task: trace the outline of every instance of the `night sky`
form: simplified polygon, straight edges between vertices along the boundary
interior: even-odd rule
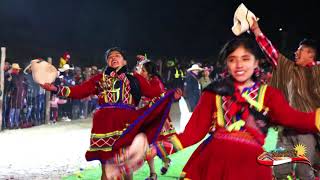
[[[319,41],[320,37],[319,18],[319,6],[316,6],[316,1],[305,0],[292,4],[293,1],[276,1],[270,0],[260,1],[212,0],[204,1],[144,0],[125,1],[121,0],[72,0],[0,0],[0,45],[7,47],[7,57],[9,61],[25,63],[34,58],[40,57],[45,58],[51,55],[56,63],[64,51],[70,51],[72,63],[86,65],[95,63],[100,64],[104,62],[103,57],[105,50],[113,46],[122,47],[128,54],[130,59],[133,60],[133,56],[138,53],[146,53],[152,58],[164,56],[169,57],[183,57],[198,58],[216,57],[222,45],[234,36],[231,31],[233,23],[233,15],[237,6],[242,2],[260,18],[259,24],[261,28],[277,47],[285,47],[285,51],[289,54],[295,50],[299,41],[305,37],[310,37]],[[282,37],[286,37],[287,41],[282,41]],[[278,28],[284,28],[281,33]]]

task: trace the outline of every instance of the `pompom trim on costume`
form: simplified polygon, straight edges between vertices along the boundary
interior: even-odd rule
[[[71,92],[70,88],[66,86],[63,86],[61,89],[60,94],[61,92],[61,96],[68,97],[69,97],[69,96]]]

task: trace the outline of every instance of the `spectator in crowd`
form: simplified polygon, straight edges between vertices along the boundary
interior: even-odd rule
[[[11,74],[12,78],[11,81],[8,94],[10,97],[11,102],[10,103],[10,112],[9,119],[10,125],[9,123],[9,128],[19,128],[21,124],[20,117],[20,111],[21,111],[23,107],[24,99],[26,95],[24,79],[23,73],[22,75],[20,72],[21,69],[18,63],[13,63],[11,67]]]
[[[8,128],[9,120],[10,108],[11,96],[9,96],[9,89],[11,86],[11,82],[12,78],[11,73],[12,70],[9,69],[11,69],[11,65],[9,62],[5,62],[5,64],[3,68],[4,72],[4,85],[2,95],[3,93],[3,102],[2,119],[3,117],[2,129]]]
[[[96,95],[90,95],[92,96],[88,97],[89,104],[88,106],[87,115],[83,117],[87,117],[88,115],[89,114],[95,111],[95,110],[98,106],[98,96]],[[91,66],[91,76],[94,76],[99,72],[96,66]]]
[[[58,69],[60,71],[60,75],[59,77],[60,81],[60,85],[63,86],[70,86],[75,85],[75,82],[73,80],[73,78],[71,70],[75,70],[74,69],[72,66],[71,68],[69,64],[64,64],[63,67]],[[60,106],[58,107],[60,108],[59,112],[61,112],[62,120],[67,121],[71,121],[72,115],[72,101],[71,99],[67,99],[67,103],[63,104]]]
[[[81,108],[82,100],[76,99],[74,99],[71,101],[72,105],[72,119],[79,119],[81,115]],[[77,85],[81,84],[83,81],[82,72],[80,67],[75,67],[74,71],[73,80],[74,84]]]
[[[25,68],[22,74],[21,67],[15,62],[12,69],[9,62],[5,62],[5,66],[3,67],[4,73],[4,89],[2,93],[3,97],[3,106],[2,116],[3,118],[2,129],[13,128],[20,128],[29,127],[46,123],[45,122],[45,90],[43,89],[33,80],[32,73],[30,66]],[[72,117],[72,119],[85,118],[89,116],[87,115],[97,108],[97,96],[93,94],[93,96],[79,100],[70,100],[68,108],[61,108],[66,110],[64,114],[68,114],[68,117]],[[69,64],[65,64],[60,68],[61,72],[60,77],[57,81],[58,85],[63,84],[81,84],[85,78],[85,75],[87,80],[94,74],[101,73],[102,70],[97,68],[96,66],[91,66],[87,68],[89,72],[84,72],[82,73],[80,68],[75,68],[74,76],[69,76],[71,73],[67,71],[72,69]],[[16,92],[24,94],[21,96],[16,96]],[[68,56],[66,53],[64,58],[68,60]],[[15,88],[19,84],[20,89]],[[88,109],[88,103],[90,100],[90,106]],[[19,106],[16,106],[18,101],[22,103],[18,103]],[[65,116],[63,120],[68,120]],[[65,78],[65,74],[67,74],[67,78]],[[19,78],[23,81],[18,81]]]
[[[67,102],[67,100],[58,98],[56,95],[57,94],[52,94],[52,96],[50,102],[50,120],[51,122],[49,123],[55,124],[58,120],[58,108],[59,104],[63,104]]]
[[[179,64],[175,66],[174,84],[174,88],[178,88],[182,89],[184,88],[184,84],[186,76],[185,75],[185,71],[182,66],[183,65]]]
[[[83,119],[83,118],[87,118],[90,113],[97,107],[98,99],[96,95],[91,95],[91,96],[84,98],[80,101],[82,101],[81,112],[80,118]],[[95,70],[92,70],[92,66],[90,67],[85,67],[83,73],[83,77],[84,81],[86,81],[90,79],[92,77]]]
[[[44,124],[45,122],[45,91],[42,87],[41,89],[40,87],[39,92],[36,99],[37,99],[38,102],[35,103],[38,103],[37,108],[38,106],[38,111],[36,112],[37,118],[37,123],[36,123],[37,125]]]
[[[23,71],[25,76],[27,91],[26,89],[27,94],[26,99],[26,106],[27,110],[26,119],[27,126],[29,127],[36,124],[36,122],[39,122],[40,120],[41,119],[37,119],[37,114],[39,110],[38,104],[39,106],[38,99],[37,100],[40,89],[40,87],[33,79],[31,69],[30,67],[26,67],[28,68]]]
[[[221,74],[223,73],[223,68],[220,62],[218,61],[217,61],[214,67],[212,72],[210,74],[210,79],[211,77],[212,81],[216,81],[221,78]]]
[[[174,88],[174,86],[175,86],[173,81],[174,81],[175,68],[176,64],[176,59],[172,60],[167,60],[166,65],[164,70],[164,74],[163,79],[164,77],[165,83],[167,88]]]
[[[93,76],[97,74],[98,73],[98,69],[97,66],[91,66],[91,75]]]
[[[92,101],[92,97],[96,95],[93,95],[82,99],[81,113],[81,117],[83,118],[87,118],[89,113],[90,113],[92,109],[93,111],[94,104],[93,106],[94,102]],[[83,72],[83,76],[84,80],[85,81],[89,80],[92,76],[92,71],[91,67],[85,67]]]
[[[201,90],[202,90],[209,85],[212,81],[210,77],[210,74],[213,68],[211,67],[204,67],[203,70],[201,78],[200,77],[199,82],[201,86]]]
[[[70,59],[71,57],[69,53],[67,52],[65,52],[62,56],[61,58],[60,56],[59,64],[59,68],[64,68],[62,67],[66,64],[70,64]]]
[[[188,103],[190,112],[194,112],[193,111],[199,99],[201,92],[201,86],[199,83],[199,73],[204,70],[197,64],[193,64],[192,67],[187,70],[187,74],[185,84],[185,89],[184,87],[185,92],[185,96],[186,100]]]

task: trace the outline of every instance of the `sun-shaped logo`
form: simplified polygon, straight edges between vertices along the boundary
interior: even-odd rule
[[[294,149],[296,153],[297,156],[305,156],[306,154],[306,149],[305,145],[301,144],[296,144],[298,145],[295,145]]]

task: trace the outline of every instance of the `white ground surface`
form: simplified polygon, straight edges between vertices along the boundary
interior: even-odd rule
[[[8,130],[0,131],[0,180],[6,179],[33,180],[41,180],[48,179],[55,180],[85,168],[99,165],[99,161],[88,162],[85,160],[84,155],[89,145],[89,141],[91,124],[91,118],[83,120],[76,120],[69,122],[59,122],[54,125],[43,125],[26,129]],[[191,114],[186,108],[183,98],[179,103],[173,103],[170,113],[171,118],[175,127],[178,132],[183,129]]]
[[[8,130],[0,132],[0,179],[19,179],[23,180],[46,179],[61,179],[62,176],[67,175],[86,167],[91,166],[95,166],[99,164],[98,162],[87,162],[84,157],[84,154],[89,144],[91,122],[89,118],[86,120],[77,120],[70,122],[60,122],[54,125],[43,125],[26,129]]]

